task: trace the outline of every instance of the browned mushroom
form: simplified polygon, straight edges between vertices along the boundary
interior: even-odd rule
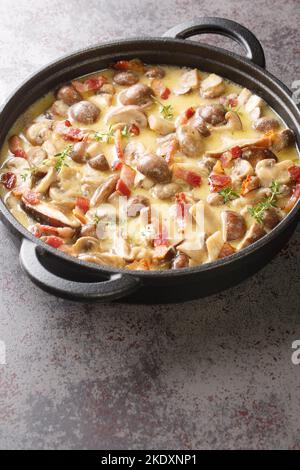
[[[255,242],[261,238],[266,234],[266,232],[261,224],[254,222],[248,230],[244,238],[241,242],[238,247],[238,250],[245,248],[251,244]]]
[[[226,241],[231,241],[239,239],[243,237],[246,231],[246,225],[245,220],[243,216],[234,211],[228,210],[224,210],[221,214],[222,225],[223,229],[223,239]]]
[[[171,178],[171,172],[166,161],[162,157],[152,154],[146,154],[139,158],[137,163],[137,167],[138,171],[152,180],[156,182],[161,183],[169,182]]]
[[[90,202],[90,206],[93,207],[98,205],[106,201],[113,192],[115,191],[117,183],[119,179],[119,175],[113,175],[113,176],[107,179],[102,185],[97,188],[92,197]]]

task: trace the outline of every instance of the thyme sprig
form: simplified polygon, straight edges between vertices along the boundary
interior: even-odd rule
[[[152,95],[153,100],[159,105],[159,111],[160,113],[164,118],[169,120],[173,118],[174,114],[173,106],[169,104],[170,105],[165,105],[155,97],[153,96]]]
[[[94,133],[94,139],[99,142],[108,143],[112,143],[112,142],[114,138],[115,129],[114,129],[111,124],[106,131],[98,131]],[[130,133],[127,125],[121,130],[121,136],[122,138],[126,138],[130,136]]]
[[[228,187],[222,189],[218,192],[224,199],[224,204],[228,204],[231,201],[235,199],[239,198],[239,194],[232,189],[234,188]]]
[[[66,162],[67,157],[69,157],[73,149],[73,145],[69,144],[60,152],[54,155],[54,156],[56,159],[56,161],[54,167],[57,172],[58,172],[63,168],[61,167],[68,166],[68,165]]]
[[[264,216],[266,211],[272,207],[276,207],[276,203],[277,197],[280,192],[280,184],[275,181],[274,180],[270,186],[271,194],[256,205],[250,208],[248,208],[250,215],[260,224],[264,223],[263,222]]]

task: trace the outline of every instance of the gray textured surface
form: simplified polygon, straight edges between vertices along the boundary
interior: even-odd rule
[[[291,342],[300,337],[299,289],[300,232],[295,235],[286,249],[259,274],[234,289],[208,299],[173,306],[81,305],[55,299],[33,286],[20,269],[16,251],[0,225],[1,270],[0,275],[0,339],[7,343],[7,366],[0,366],[0,448],[182,448],[300,448],[300,404],[299,399],[300,367],[291,364]],[[238,20],[253,30],[261,40],[266,52],[268,69],[290,86],[292,81],[300,78],[299,2],[295,0],[235,1],[209,2],[187,1],[116,1],[0,0],[0,97],[10,91],[29,73],[61,55],[86,45],[114,38],[141,35],[159,35],[176,23],[205,14],[223,16]],[[226,46],[231,44],[229,40],[222,41]]]

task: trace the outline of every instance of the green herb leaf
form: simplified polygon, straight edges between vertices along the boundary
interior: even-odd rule
[[[63,151],[54,155],[55,158],[57,159],[54,167],[57,172],[59,172],[63,166],[68,166],[68,165],[65,160],[66,160],[67,157],[69,157],[73,149],[73,145],[69,144],[70,145],[67,145]]]
[[[280,192],[280,184],[275,181],[274,180],[270,186],[271,194],[256,205],[248,209],[249,212],[252,217],[260,224],[262,224],[265,213],[270,207],[276,207],[276,199],[278,195]]]
[[[240,195],[236,192],[230,187],[227,187],[222,189],[218,192],[224,199],[224,204],[226,204],[233,200],[238,198],[239,196]]]
[[[110,125],[107,131],[100,132],[102,131],[95,132],[94,137],[95,140],[100,142],[109,143],[110,143],[114,136],[114,130],[113,130],[111,125]]]
[[[156,97],[152,96],[153,100],[159,105],[159,111],[160,113],[164,118],[169,120],[173,118],[174,114],[173,106],[169,104],[170,105],[165,105],[159,101]]]

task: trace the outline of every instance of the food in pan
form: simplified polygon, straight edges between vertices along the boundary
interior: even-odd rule
[[[213,73],[173,66],[147,65],[135,59],[115,62],[110,68],[65,84],[36,103],[16,123],[1,153],[1,191],[3,199],[14,216],[33,234],[49,245],[84,261],[134,270],[156,270],[185,268],[217,260],[243,249],[261,238],[276,226],[294,206],[300,196],[300,165],[293,133],[260,96]]]

